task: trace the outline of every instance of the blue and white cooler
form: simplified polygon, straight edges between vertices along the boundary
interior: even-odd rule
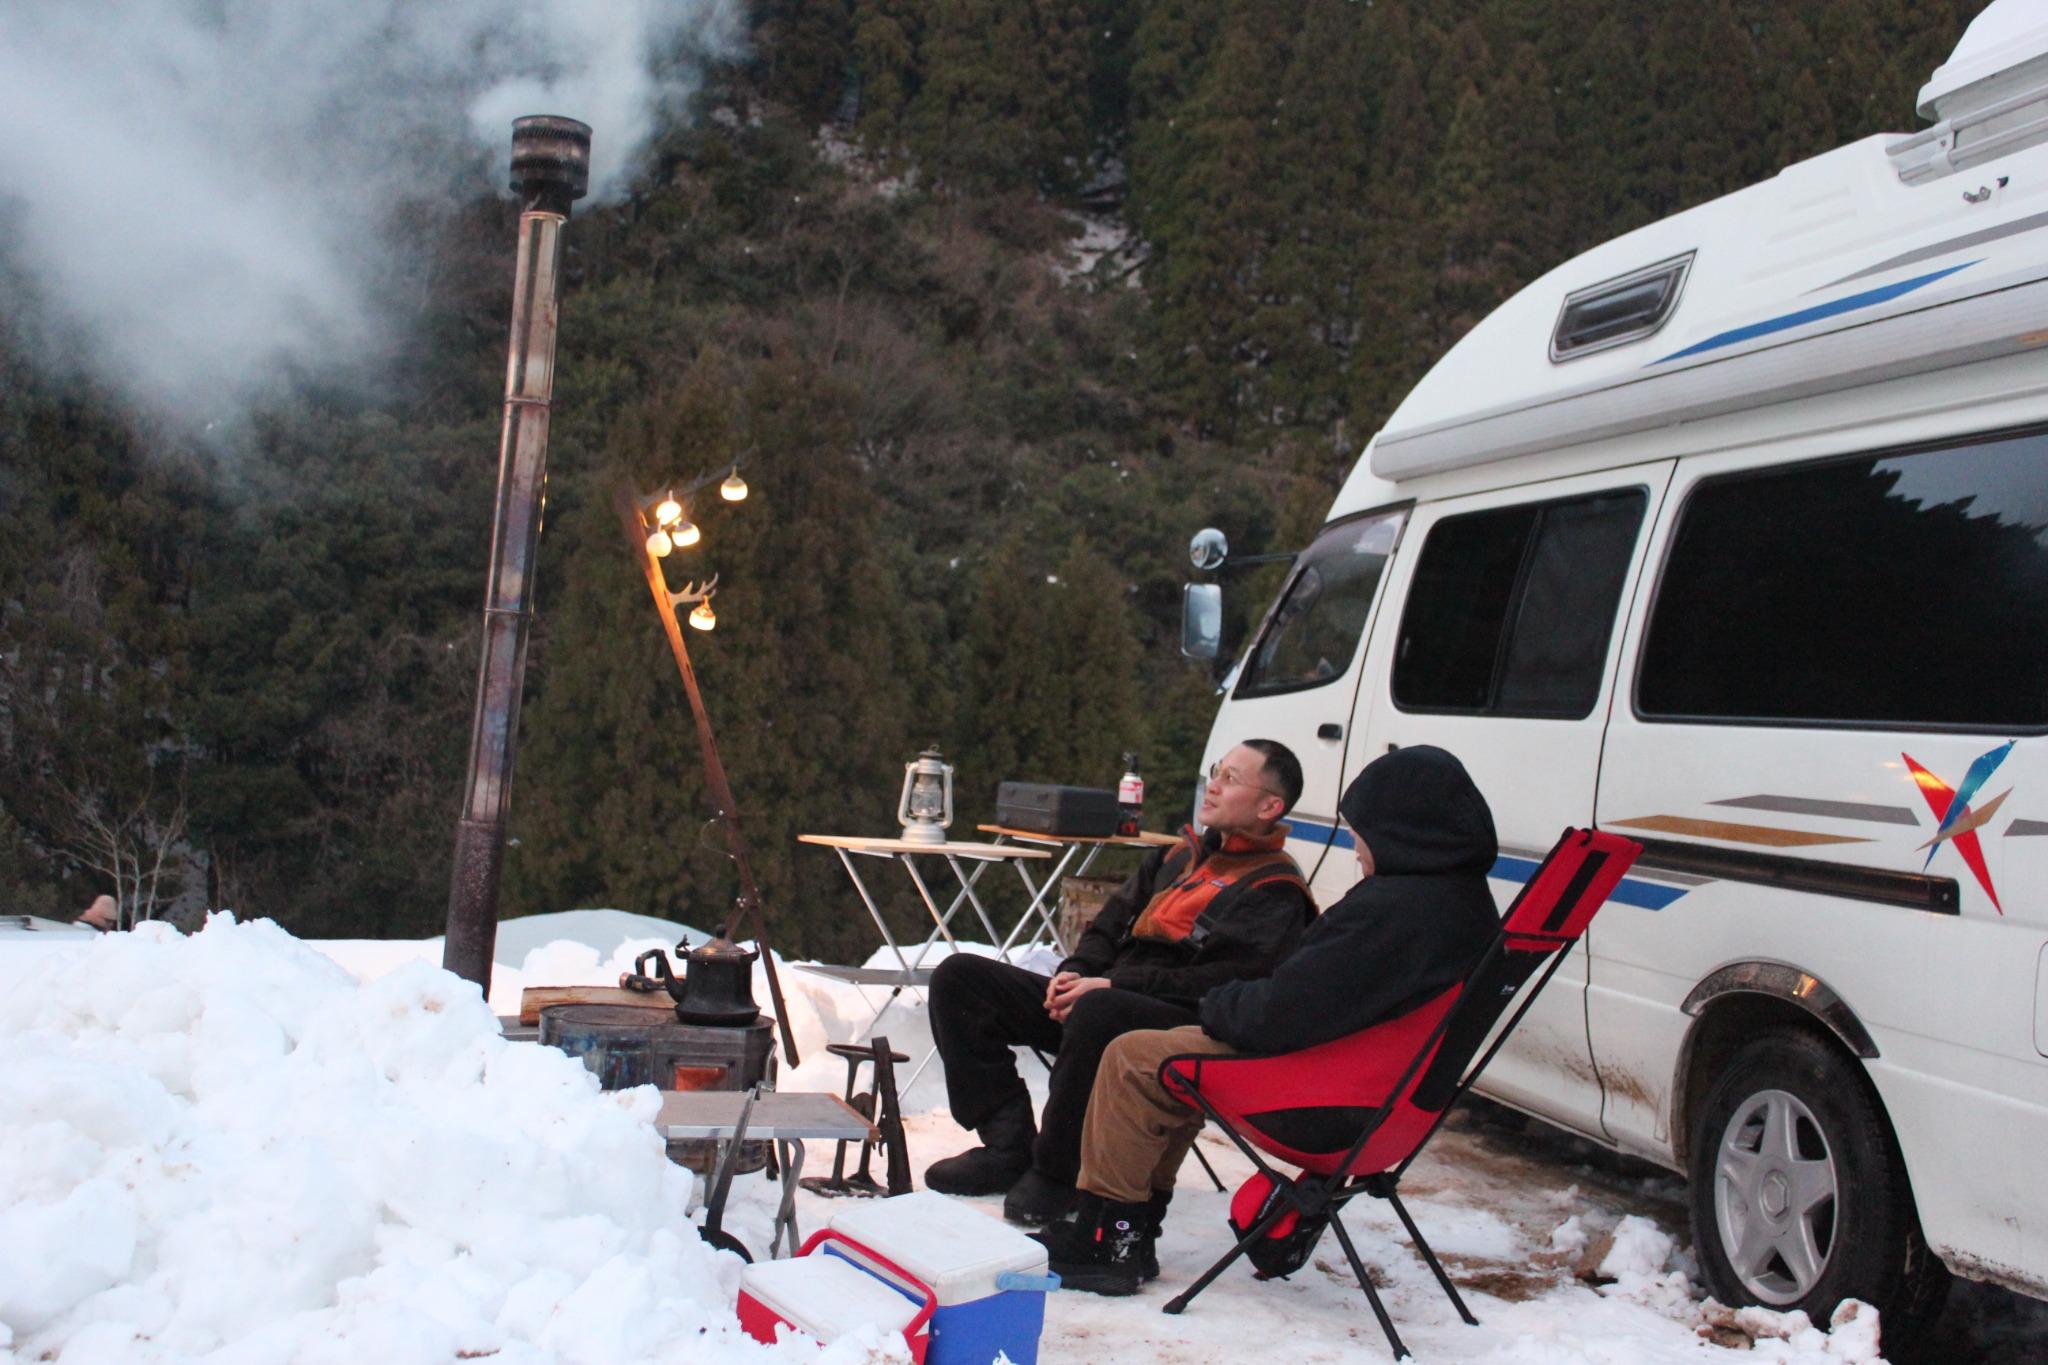
[[[1044,1317],[1045,1291],[1057,1287],[1057,1278],[1048,1274],[1045,1248],[997,1219],[943,1195],[922,1191],[893,1198],[865,1201],[845,1207],[831,1218],[828,1227],[898,1266],[931,1290],[933,1301],[926,1365],[989,1365],[1001,1352],[1015,1365],[1035,1365]]]

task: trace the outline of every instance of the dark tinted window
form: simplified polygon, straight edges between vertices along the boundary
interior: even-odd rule
[[[1638,707],[1647,716],[1896,725],[1958,725],[2000,730],[2048,725],[2048,438],[2036,433],[1902,455],[1860,458],[1713,480],[1693,491],[1675,533],[1647,635],[1638,685]]]
[[[1244,697],[1309,688],[1325,684],[1346,673],[1357,650],[1380,577],[1406,515],[1405,509],[1349,521],[1330,527],[1304,552],[1254,649],[1234,696]]]
[[[1646,503],[1642,490],[1632,489],[1579,499],[1498,509],[1445,519],[1432,529],[1424,545],[1408,598],[1393,676],[1393,699],[1405,710],[1472,712],[1541,717],[1580,717],[1589,713],[1597,696],[1622,588]]]

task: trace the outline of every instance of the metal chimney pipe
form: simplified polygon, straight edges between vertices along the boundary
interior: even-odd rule
[[[514,120],[510,183],[521,204],[498,482],[480,664],[464,804],[456,831],[443,966],[489,991],[498,914],[498,892],[532,606],[531,585],[539,532],[553,379],[562,234],[573,202],[587,193],[591,129],[577,120],[552,116],[530,116]]]

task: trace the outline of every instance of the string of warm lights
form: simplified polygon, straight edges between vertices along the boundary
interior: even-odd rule
[[[684,500],[709,483],[717,474],[716,469],[678,490],[674,488],[639,500],[640,517],[646,532],[644,545],[648,554],[658,560],[667,558],[677,550],[697,545],[702,540],[702,531],[690,517]],[[671,610],[687,604],[695,604],[687,619],[691,626],[704,632],[714,629],[718,621],[710,600],[716,590],[717,576],[702,583],[689,582],[682,591],[666,591]],[[718,486],[721,499],[732,504],[746,500],[750,489],[734,463]]]

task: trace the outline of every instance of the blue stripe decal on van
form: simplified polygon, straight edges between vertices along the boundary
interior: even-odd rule
[[[1634,877],[1625,877],[1608,897],[1611,902],[1651,910],[1661,910],[1687,893],[1690,888],[1668,886]],[[1499,856],[1489,873],[1490,877],[1525,885],[1541,864],[1536,860],[1503,854]]]
[[[1695,344],[1654,361],[1653,365],[1687,357],[1891,300],[1981,262],[1971,261],[1920,276],[1719,333]]]
[[[1283,818],[1282,823],[1286,826],[1289,838],[1320,844],[1329,844],[1348,850],[1356,847],[1353,838],[1348,830],[1337,824],[1297,814]]]
[[[1623,879],[1609,897],[1612,902],[1650,910],[1661,910],[1686,894],[1690,888],[1670,886],[1630,876]],[[1355,841],[1350,831],[1341,826],[1324,823],[1312,817],[1291,815],[1283,820],[1290,838],[1350,850],[1355,849]],[[1489,871],[1488,876],[1520,885],[1527,883],[1539,866],[1538,860],[1501,853]]]

